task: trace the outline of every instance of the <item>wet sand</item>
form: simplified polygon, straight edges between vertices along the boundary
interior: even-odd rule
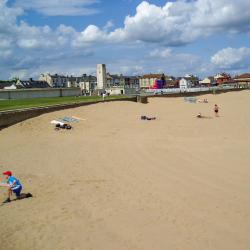
[[[250,246],[250,150],[250,91],[243,91],[216,95],[205,95],[198,98],[207,98],[209,103],[186,103],[183,98],[150,98],[148,104],[125,102],[104,103],[46,114],[23,122],[0,131],[0,171],[11,170],[23,182],[24,192],[31,192],[35,197],[13,202],[0,207],[0,241],[3,249],[38,249],[48,250],[53,249],[120,250],[124,249],[135,250],[171,250],[175,249],[186,250],[248,250]],[[49,121],[65,116],[76,116],[87,119],[73,124],[74,130],[55,131]],[[147,121],[139,120],[141,115],[156,116],[157,120]],[[213,107],[216,102],[220,106],[219,118],[214,117]],[[211,119],[196,119],[199,112]],[[0,188],[0,199],[4,200],[5,190]]]

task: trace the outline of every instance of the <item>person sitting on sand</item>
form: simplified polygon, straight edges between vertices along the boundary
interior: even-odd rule
[[[203,118],[204,117],[200,114],[202,113],[197,113],[199,114],[195,117],[199,118]]]
[[[217,104],[215,104],[214,108],[215,116],[218,117],[219,108]]]
[[[11,171],[6,171],[2,174],[4,175],[6,180],[8,180],[4,183],[0,184],[0,186],[9,188],[8,189],[8,198],[2,203],[7,203],[11,201],[10,196],[11,198],[12,192],[14,192],[18,200],[21,194],[22,186],[19,180],[13,176]]]
[[[201,103],[208,103],[208,100],[206,99],[199,99],[198,102]]]

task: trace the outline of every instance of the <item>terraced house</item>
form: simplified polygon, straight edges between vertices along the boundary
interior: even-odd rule
[[[165,82],[165,75],[163,74],[146,74],[142,76],[141,76],[139,80],[139,84],[141,89],[147,89],[152,88],[156,80],[164,80]]]

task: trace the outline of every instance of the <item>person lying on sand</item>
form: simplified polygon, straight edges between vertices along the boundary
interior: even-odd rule
[[[72,126],[70,124],[66,124],[66,123],[62,125],[58,123],[56,124],[55,125],[55,130],[64,129],[72,129]]]
[[[1,183],[0,186],[9,188],[7,193],[8,197],[3,203],[7,203],[11,201],[10,198],[12,194],[12,192],[14,192],[17,198],[17,200],[20,196],[22,188],[22,186],[19,180],[13,176],[11,171],[6,171],[2,173],[7,181],[5,183]]]
[[[55,130],[64,129],[72,129],[72,126],[70,124],[55,120],[53,120],[52,119],[51,124],[55,124]]]
[[[141,120],[155,120],[156,118],[157,117],[153,117],[141,116]]]
[[[211,119],[211,117],[202,115],[200,112],[199,112],[196,117],[197,118],[206,118]]]

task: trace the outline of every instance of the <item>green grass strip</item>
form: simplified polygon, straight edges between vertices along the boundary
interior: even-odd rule
[[[12,110],[29,108],[40,107],[57,105],[62,104],[69,104],[87,102],[97,102],[102,100],[102,97],[96,96],[82,96],[78,97],[63,97],[43,98],[22,99],[2,100],[0,100],[0,111]],[[127,96],[109,96],[104,98],[106,99],[104,100],[116,100],[127,98]]]

